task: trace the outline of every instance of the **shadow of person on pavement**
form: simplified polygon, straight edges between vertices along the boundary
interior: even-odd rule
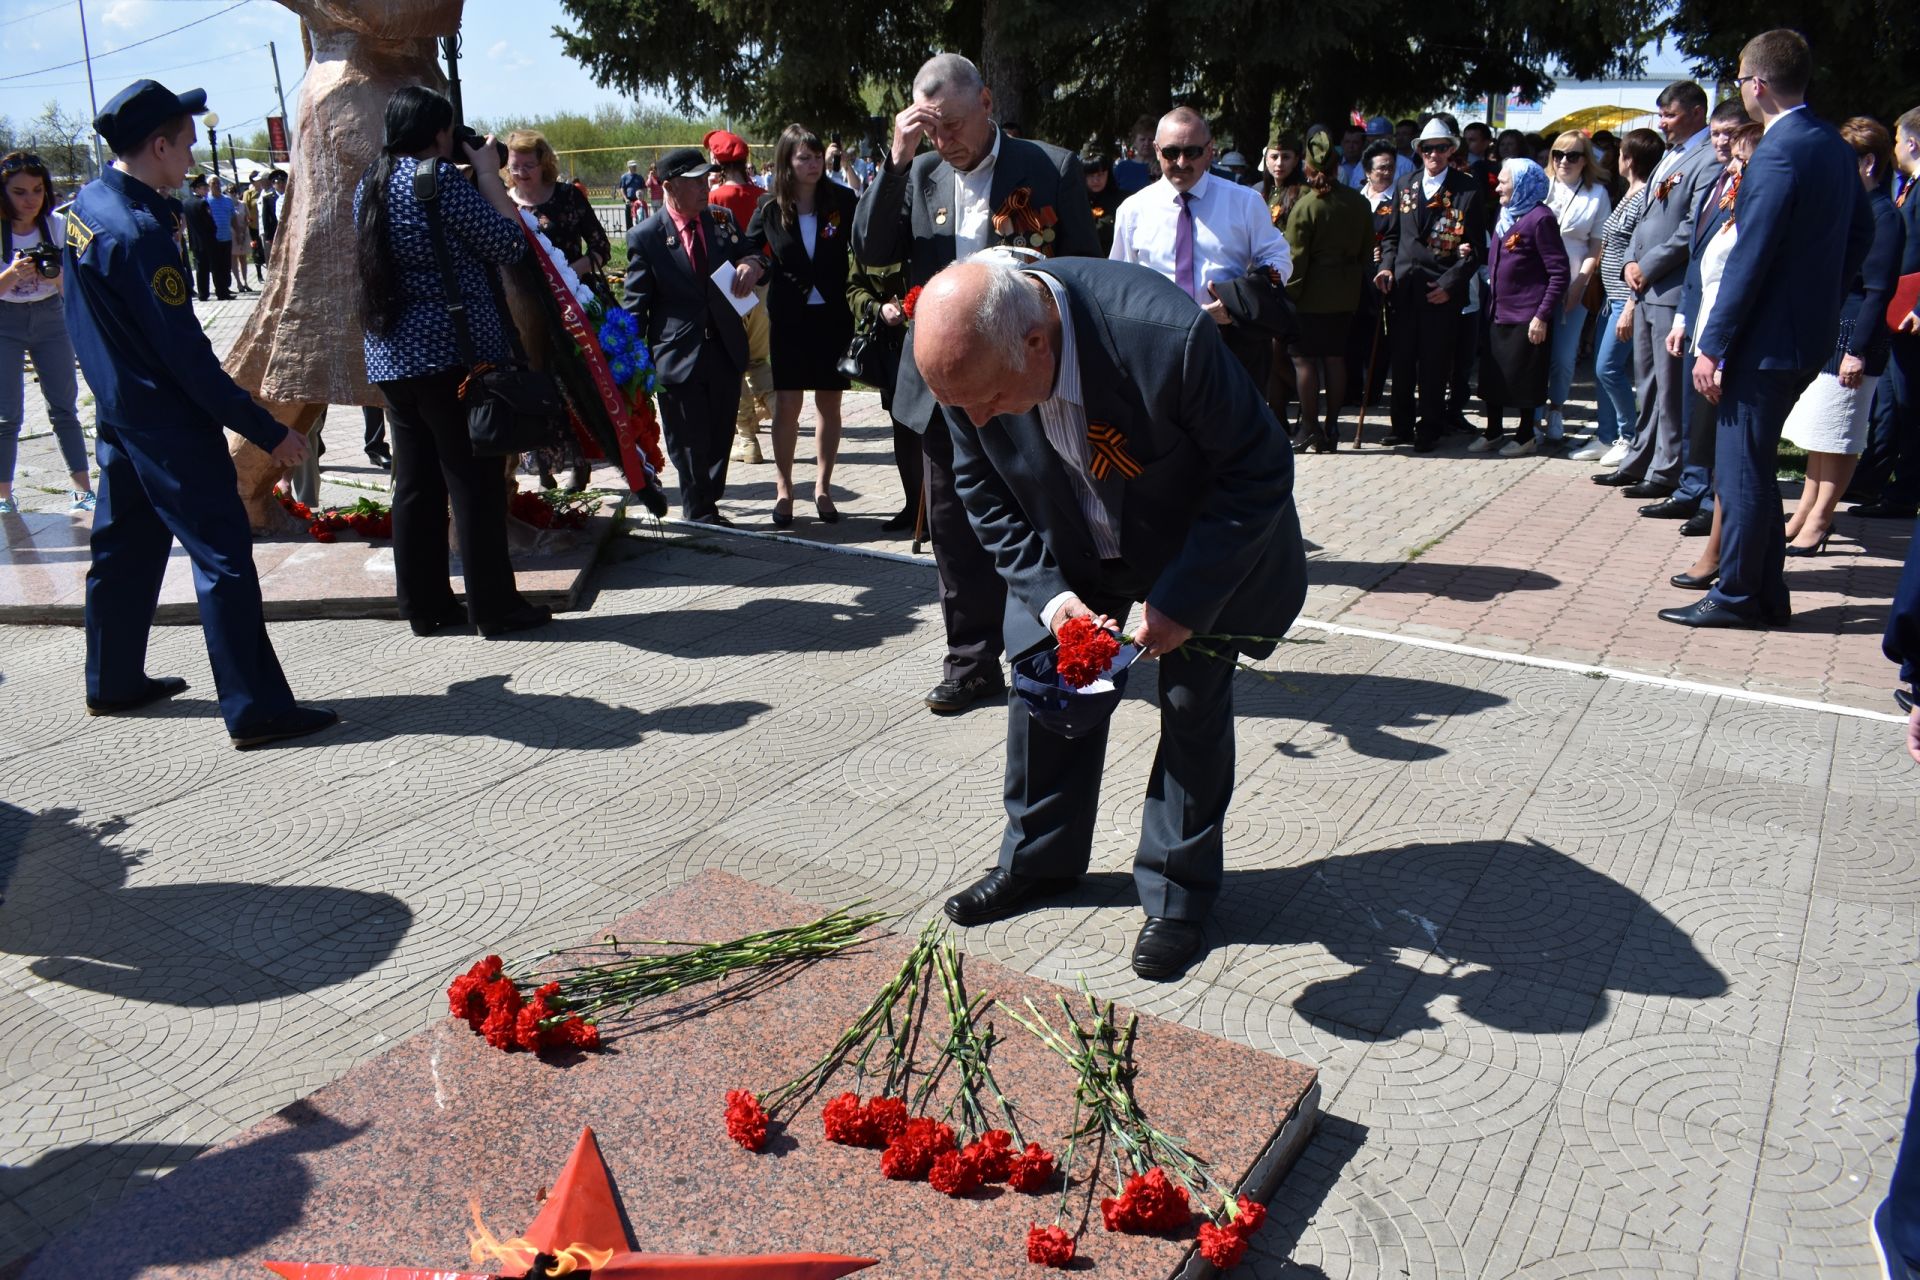
[[[1262,733],[1258,720],[1302,720],[1319,724],[1353,751],[1367,757],[1411,762],[1433,759],[1449,754],[1445,747],[1391,731],[1422,730],[1454,718],[1476,714],[1505,704],[1509,700],[1500,694],[1439,680],[1360,674],[1286,671],[1282,666],[1270,682],[1246,672],[1236,677],[1233,708],[1243,731],[1250,736]],[[1314,759],[1322,749],[1303,735],[1299,740],[1276,740],[1273,750],[1290,759]]]
[[[48,1151],[30,1163],[0,1168],[0,1194],[13,1204],[23,1195],[52,1204],[91,1207],[98,1194],[102,1161],[132,1170],[178,1167],[159,1181],[131,1192],[112,1207],[112,1234],[81,1228],[47,1242],[24,1270],[24,1277],[87,1277],[91,1280],[128,1280],[151,1269],[231,1259],[259,1249],[302,1224],[313,1182],[302,1157],[348,1142],[365,1129],[329,1118],[304,1099],[277,1112],[271,1132],[209,1154],[192,1145],[145,1143],[88,1143]],[[43,1223],[61,1230],[73,1222]]]
[[[88,825],[72,809],[52,809],[36,815],[0,801],[0,954],[35,957],[27,967],[38,978],[68,986],[150,1003],[193,1009],[247,1004],[297,991],[319,990],[358,977],[382,964],[410,928],[414,915],[405,902],[390,894],[323,886],[214,881],[129,887],[127,870],[141,863],[142,853],[106,843],[128,827],[121,818]],[[197,943],[190,956],[177,955],[153,940],[159,934],[178,940],[184,930]],[[305,945],[349,928],[355,931],[352,948],[313,948]],[[276,957],[301,950],[298,966],[276,966]],[[260,954],[243,957],[225,948],[237,941]]]
[[[1425,560],[1376,562],[1326,559],[1308,561],[1308,581],[1315,586],[1358,586],[1373,592],[1420,594],[1468,602],[1488,602],[1513,592],[1550,590],[1563,585],[1560,579],[1540,571],[1516,566],[1441,563]]]

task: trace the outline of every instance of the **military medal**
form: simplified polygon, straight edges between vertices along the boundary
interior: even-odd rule
[[[944,208],[940,208],[935,211],[934,218],[935,225],[940,226],[944,226],[948,219],[948,211]]]

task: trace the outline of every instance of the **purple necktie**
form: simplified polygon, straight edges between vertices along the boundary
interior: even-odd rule
[[[1190,206],[1192,198],[1192,192],[1181,192],[1178,197],[1181,206],[1177,226],[1174,251],[1175,267],[1175,282],[1198,302],[1202,300],[1196,289],[1194,270],[1194,225]]]

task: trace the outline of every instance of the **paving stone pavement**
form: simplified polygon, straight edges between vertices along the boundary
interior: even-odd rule
[[[1275,660],[1281,679],[1239,683],[1239,785],[1229,827],[1230,883],[1203,963],[1179,984],[1142,984],[1125,963],[1138,915],[1128,874],[1155,737],[1151,680],[1139,680],[1117,716],[1092,873],[1072,899],[963,937],[976,952],[1323,1069],[1328,1112],[1246,1268],[1255,1277],[1865,1277],[1875,1273],[1863,1225],[1884,1189],[1913,1076],[1918,778],[1888,722],[1610,680],[1344,634],[1306,633]],[[933,719],[919,705],[942,650],[930,569],[764,540],[637,528],[617,543],[592,606],[518,642],[415,637],[392,622],[281,623],[272,630],[297,691],[342,709],[348,724],[300,748],[238,756],[225,748],[197,630],[157,630],[150,669],[188,675],[194,692],[150,717],[89,721],[79,709],[80,636],[72,629],[0,628],[0,1272],[49,1236],[434,1020],[447,976],[487,949],[515,954],[575,938],[705,867],[724,867],[827,905],[864,895],[920,918],[990,861],[997,840],[1002,715]],[[1840,627],[1830,656],[1795,652],[1806,686],[1769,685],[1753,654],[1637,658],[1621,606],[1581,644],[1493,624],[1492,598],[1597,592],[1627,569],[1644,595],[1653,531],[1586,497],[1585,468],[1551,459],[1410,458],[1372,450],[1302,460],[1300,505],[1316,559],[1310,614],[1499,646],[1848,699],[1891,678],[1861,663],[1863,626]],[[812,522],[805,467],[796,531],[805,537],[906,553],[871,520],[899,504],[876,402],[854,396],[835,527]],[[329,492],[385,482],[358,454],[358,413],[333,414]],[[765,530],[771,468],[738,466],[732,510]],[[1630,553],[1578,579],[1576,529]],[[223,346],[245,314],[239,303],[207,308]],[[1447,601],[1483,607],[1453,624],[1413,616]]]

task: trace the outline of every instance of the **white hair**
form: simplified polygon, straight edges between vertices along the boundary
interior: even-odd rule
[[[932,101],[959,95],[977,96],[984,88],[984,82],[975,64],[964,56],[953,53],[940,53],[929,59],[917,72],[912,85],[914,97]]]
[[[965,262],[985,269],[986,276],[980,299],[965,327],[969,336],[997,356],[1006,372],[1017,373],[1025,371],[1027,358],[1026,335],[1045,324],[1047,316],[1046,303],[1028,274],[1020,269],[1020,258],[997,247],[971,255]]]

